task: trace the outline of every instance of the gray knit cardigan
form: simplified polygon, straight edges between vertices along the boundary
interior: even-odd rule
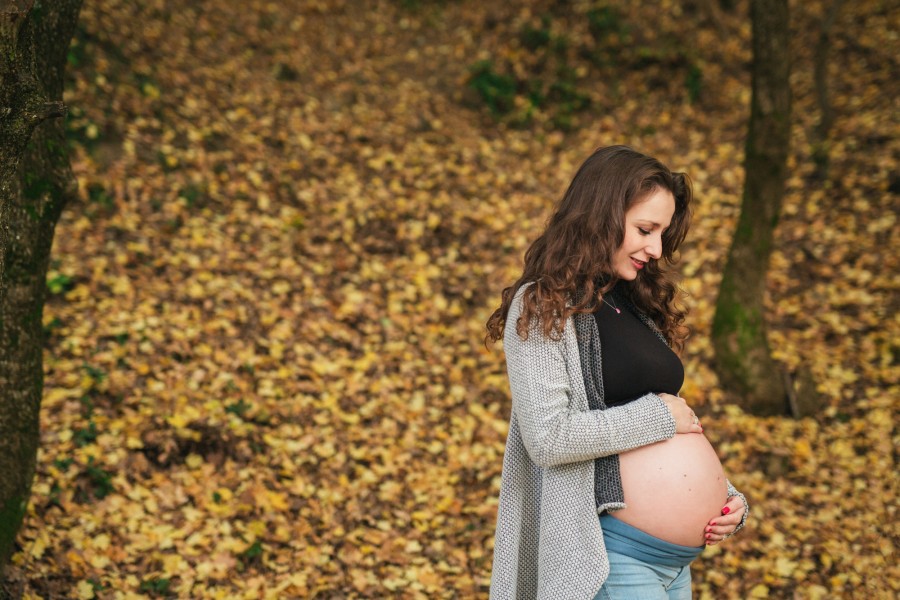
[[[610,572],[596,504],[594,460],[671,438],[676,434],[675,421],[662,399],[651,393],[627,404],[602,410],[590,410],[582,371],[574,319],[569,317],[559,340],[549,339],[534,322],[525,341],[518,336],[515,325],[521,312],[524,285],[515,296],[507,316],[504,343],[512,400],[512,413],[503,463],[490,593],[491,600],[593,599]]]

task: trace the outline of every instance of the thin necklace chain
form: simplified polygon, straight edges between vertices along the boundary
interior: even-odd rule
[[[605,297],[602,298],[602,299],[604,303],[605,303],[613,309],[617,314],[621,314],[621,309],[619,309],[615,304],[613,299],[613,304],[611,304],[607,301]]]

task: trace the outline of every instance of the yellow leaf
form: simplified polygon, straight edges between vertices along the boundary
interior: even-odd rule
[[[166,419],[168,423],[177,429],[182,429],[186,427],[189,422],[185,415],[178,413],[168,417]]]
[[[336,452],[335,446],[329,441],[313,445],[313,451],[319,456],[323,458],[329,458],[333,456]]]
[[[253,520],[248,524],[247,529],[251,532],[258,536],[264,535],[268,527],[267,522],[260,520]]]
[[[105,555],[92,555],[88,561],[90,565],[99,570],[104,570],[109,566],[111,562],[109,557]]]
[[[93,539],[92,544],[95,549],[101,550],[105,550],[109,548],[110,544],[110,537],[106,533],[95,536]]]
[[[794,447],[794,452],[797,457],[804,460],[809,458],[812,454],[811,446],[808,440],[804,438],[800,438],[795,442]]]
[[[279,511],[287,511],[290,506],[287,500],[287,497],[284,493],[271,491],[268,494],[269,502],[272,508]]]
[[[159,88],[152,83],[146,81],[142,86],[142,92],[148,97],[152,99],[158,99],[161,95]]]
[[[782,577],[790,577],[797,567],[797,563],[783,556],[779,556],[776,561],[775,570],[778,575]]]
[[[89,600],[95,598],[95,593],[93,585],[87,581],[80,581],[77,585],[77,594],[79,599],[84,600]]]
[[[44,531],[38,532],[38,534],[32,545],[30,552],[31,556],[38,559],[42,557],[49,543],[49,535]]]

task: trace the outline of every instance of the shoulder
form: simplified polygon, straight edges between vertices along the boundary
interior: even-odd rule
[[[532,311],[526,328],[528,337],[524,339],[517,333],[520,320],[523,316],[526,292],[534,283],[529,281],[518,289],[510,305],[504,337],[504,345],[507,351],[516,348],[527,346],[531,347],[545,345],[557,346],[561,345],[565,346],[574,333],[576,324],[572,315],[565,318],[565,322],[561,322],[562,317],[556,317],[558,320],[550,336],[545,333],[544,325],[539,315]]]
[[[524,297],[527,289],[533,285],[533,282],[529,282],[520,286],[514,295],[507,314],[505,331],[504,336],[504,345],[507,350],[511,346],[524,342],[518,334],[518,324],[523,311]],[[535,335],[534,318],[528,328],[529,337]]]

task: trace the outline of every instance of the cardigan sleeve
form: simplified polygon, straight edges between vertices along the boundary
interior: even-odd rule
[[[735,488],[730,481],[726,479],[727,493],[728,498],[736,496],[740,497],[745,509],[740,522],[732,533],[725,536],[727,538],[741,530],[745,525],[750,512],[750,508],[746,496]]]
[[[587,460],[618,453],[674,437],[676,432],[675,421],[663,400],[654,394],[648,394],[628,404],[603,410],[582,410],[572,405],[572,377],[577,356],[566,356],[571,352],[563,338],[556,340],[545,337],[538,327],[532,327],[526,340],[522,340],[514,330],[520,302],[514,302],[508,320],[509,326],[504,342],[514,412],[518,421],[524,445],[532,461],[538,466],[545,467]],[[571,319],[565,326],[572,327]]]

